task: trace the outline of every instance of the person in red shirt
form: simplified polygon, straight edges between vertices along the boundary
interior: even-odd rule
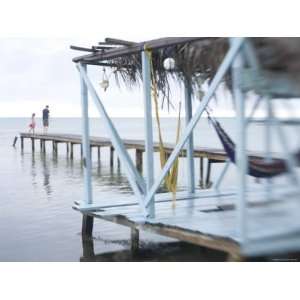
[[[36,125],[35,118],[35,113],[33,113],[31,119],[31,123],[29,125],[29,133],[33,132],[31,133],[35,134],[35,129]]]

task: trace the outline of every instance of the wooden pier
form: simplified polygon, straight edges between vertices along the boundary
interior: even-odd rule
[[[300,250],[299,186],[300,180],[294,156],[291,152],[289,141],[276,115],[273,99],[300,98],[299,86],[293,79],[285,61],[271,67],[260,63],[266,59],[258,56],[262,51],[257,40],[241,38],[164,38],[137,43],[108,38],[102,44],[110,47],[96,51],[92,48],[89,54],[72,58],[80,75],[82,114],[82,127],[84,162],[84,193],[83,200],[75,204],[74,208],[84,214],[84,233],[91,236],[94,217],[131,227],[132,251],[136,250],[139,237],[139,230],[147,230],[181,240],[227,252],[234,261],[243,256],[273,254]],[[116,68],[116,57],[120,62],[121,75],[124,81],[138,84],[141,78],[143,89],[144,124],[144,141],[123,141],[106,110],[103,100],[104,94],[100,97],[87,71],[89,65],[94,65]],[[135,196],[131,199],[94,199],[92,193],[90,148],[102,140],[90,139],[88,106],[89,100],[93,102],[105,125],[108,134],[112,142],[109,147],[114,147]],[[156,95],[169,95],[170,86],[166,72],[172,70],[173,78],[182,84],[184,95],[185,126],[175,145],[166,145],[168,158],[159,174],[155,177],[154,168],[154,153],[159,150],[158,144],[153,141],[153,104],[159,120],[159,110],[158,100],[165,101]],[[231,93],[235,114],[235,123],[237,134],[233,142],[217,121],[210,117],[216,129],[216,133],[230,158],[222,150],[195,147],[193,134],[197,124],[205,112],[213,117],[210,105],[222,82],[229,82],[227,75],[230,73],[231,84],[226,84]],[[250,153],[247,149],[248,128],[261,102],[265,102],[264,109],[266,118],[264,152],[260,154]],[[176,193],[176,208],[173,201],[174,195],[161,195],[161,186],[166,178],[170,179],[173,174],[177,175],[177,157],[186,157],[187,190],[184,194]],[[208,191],[195,189],[195,158],[200,158],[200,186],[210,187],[210,171],[212,163],[227,161],[213,188]],[[230,191],[219,189],[230,164],[236,165],[237,175],[234,189]],[[142,167],[143,152],[145,152],[145,178],[136,170],[126,149],[135,149],[137,166]],[[270,167],[277,156],[285,166],[284,172],[271,172]],[[273,129],[283,149],[279,156],[273,154]],[[257,97],[249,115],[247,113],[249,91],[253,91]],[[249,184],[248,175],[262,179],[263,184],[258,188]],[[259,158],[263,163],[259,164],[254,173],[250,171],[253,158]],[[270,178],[278,175],[285,176],[285,186],[279,186],[277,181]],[[207,171],[207,179],[204,184],[203,173],[203,159],[208,160]],[[200,101],[193,111],[193,96]],[[174,67],[166,67],[164,63],[172,59]],[[207,80],[209,84],[206,90],[202,91],[202,84]],[[181,50],[180,55],[170,55],[171,49],[175,53]],[[107,86],[107,80],[103,80],[100,85]],[[270,46],[276,49],[276,45],[269,40]],[[220,64],[216,69],[216,56]],[[83,49],[75,46],[76,51]],[[163,48],[167,51],[156,51]],[[214,53],[207,57],[206,53]]]
[[[252,188],[247,192],[248,198],[249,219],[248,226],[249,238],[246,245],[241,245],[236,224],[237,217],[235,207],[237,200],[237,192],[233,189],[224,190],[219,194],[214,190],[200,191],[192,195],[185,192],[179,192],[176,197],[176,206],[172,206],[172,196],[168,193],[157,194],[155,202],[157,210],[154,218],[146,219],[140,212],[135,197],[120,197],[112,199],[98,199],[97,204],[95,204],[86,211],[80,207],[80,203],[75,202],[73,208],[83,213],[84,220],[89,222],[83,224],[83,234],[84,238],[91,236],[94,219],[100,219],[129,227],[131,231],[131,253],[137,253],[139,244],[139,231],[146,231],[227,253],[229,261],[240,261],[250,257],[259,256],[263,257],[272,254],[292,253],[298,251],[300,239],[299,221],[297,210],[291,207],[299,207],[298,200],[293,189],[289,190],[281,186],[276,189],[277,198],[271,202],[267,200],[264,188],[256,189]]]
[[[23,151],[24,147],[24,140],[26,139],[30,141],[32,151],[35,151],[36,143],[39,143],[41,152],[46,153],[46,143],[51,143],[53,152],[56,156],[58,153],[58,144],[65,144],[65,153],[70,159],[74,159],[74,147],[76,146],[80,147],[80,153],[81,159],[83,154],[82,149],[82,139],[81,135],[71,134],[42,134],[38,133],[34,134],[20,132],[21,148]],[[221,149],[201,147],[194,146],[194,158],[199,158],[199,186],[202,188],[208,188],[212,186],[211,175],[212,165],[216,163],[223,163],[226,161],[227,157],[226,153]],[[110,166],[113,167],[115,159],[115,152],[110,139],[103,137],[96,137],[90,136],[90,148],[92,153],[94,148],[96,149],[98,165],[101,161],[101,148],[109,148],[110,158]],[[143,155],[145,151],[145,142],[142,140],[138,140],[124,139],[123,142],[126,148],[134,151],[136,166],[141,173],[143,169]],[[166,143],[165,145],[166,153],[169,154],[173,151],[175,145]],[[154,143],[153,148],[154,152],[159,152],[159,143]],[[184,150],[180,153],[180,157],[186,157],[186,151]],[[118,167],[120,167],[120,161],[118,158],[117,161]],[[206,168],[204,165],[206,162]]]
[[[247,251],[241,248],[235,227],[236,217],[234,209],[237,195],[235,190],[226,190],[219,194],[215,190],[199,191],[194,194],[190,194],[186,192],[179,192],[176,196],[176,206],[172,207],[172,197],[169,193],[157,194],[155,200],[157,211],[155,217],[146,221],[140,212],[135,196],[122,197],[114,199],[100,199],[86,210],[81,207],[80,203],[76,201],[73,208],[83,213],[82,232],[84,239],[91,237],[93,229],[94,219],[100,219],[116,223],[130,228],[131,250],[133,254],[137,252],[139,247],[139,235],[140,229],[224,252],[228,254],[228,260],[240,260],[248,254],[263,255],[270,252],[268,250],[278,247],[280,252],[282,243],[289,250],[293,250],[295,244],[299,243],[296,229],[298,225],[297,214],[293,215],[293,210],[289,210],[289,214],[282,214],[281,224],[286,224],[285,228],[290,231],[291,222],[295,228],[295,236],[281,235],[282,227],[270,226],[278,216],[278,210],[283,211],[294,200],[291,196],[287,206],[287,201],[281,201],[287,198],[288,191],[283,187],[276,190],[277,197],[280,201],[265,202],[265,190],[257,191],[257,187],[254,189],[250,188],[249,194],[252,219],[251,224],[252,242]],[[30,148],[35,151],[36,144],[39,140],[40,151],[46,153],[46,143],[52,143],[53,154],[58,155],[58,144],[66,144],[66,154],[70,159],[74,159],[74,146],[82,147],[81,136],[72,134],[36,134],[20,133],[21,146],[24,150],[24,139],[31,140]],[[226,153],[220,149],[194,147],[194,158],[200,158],[200,188],[210,188],[211,184],[210,179],[211,167],[212,163],[224,163],[227,158]],[[126,148],[134,150],[137,169],[142,172],[143,156],[146,147],[143,140],[130,140],[126,139],[122,141]],[[91,150],[96,147],[98,163],[101,159],[101,148],[109,147],[110,159],[110,165],[113,166],[115,160],[114,155],[114,149],[109,139],[102,137],[90,137],[90,144]],[[264,223],[264,230],[258,232],[255,228],[256,224],[260,224]],[[172,152],[174,145],[166,145],[168,154]],[[206,178],[204,181],[204,160],[207,160]],[[154,151],[159,152],[159,144],[154,142]],[[259,242],[260,238],[265,238],[262,249]],[[281,240],[282,238],[290,240],[291,244]],[[185,157],[186,152],[182,150],[181,157]],[[274,239],[274,232],[278,232],[278,237]],[[259,157],[259,153],[252,154]]]

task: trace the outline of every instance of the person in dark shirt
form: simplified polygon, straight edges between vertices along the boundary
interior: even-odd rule
[[[49,106],[47,105],[43,110],[42,112],[43,116],[43,122],[44,134],[47,134],[49,125]]]

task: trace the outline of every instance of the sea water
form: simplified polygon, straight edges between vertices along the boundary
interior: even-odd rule
[[[41,154],[38,143],[33,154],[30,140],[24,140],[24,152],[20,147],[20,138],[17,142],[16,147],[12,147],[13,139],[20,132],[27,132],[30,119],[20,118],[1,118],[0,124],[0,261],[59,261],[104,260],[114,261],[123,260],[222,260],[223,256],[205,252],[202,248],[196,247],[157,235],[141,232],[141,254],[135,257],[130,257],[129,246],[130,232],[128,228],[96,219],[94,226],[93,239],[87,244],[81,239],[81,214],[71,209],[74,201],[81,201],[83,197],[83,172],[80,160],[80,151],[79,146],[74,146],[75,152],[73,161],[66,156],[66,144],[58,144],[58,156],[52,154],[52,146],[48,142],[46,155]],[[94,200],[109,199],[117,196],[124,197],[133,195],[122,169],[118,170],[115,162],[114,168],[109,167],[109,150],[104,148],[101,151],[101,165],[98,167],[96,151],[93,156],[92,180]],[[133,139],[144,139],[144,120],[140,118],[118,118],[113,121],[122,138]],[[212,127],[207,120],[203,119],[196,127],[194,133],[194,141],[197,146],[217,148],[222,149],[221,145]],[[81,120],[77,118],[52,118],[50,122],[49,133],[81,133]],[[265,133],[264,126],[252,124],[248,130],[247,149],[259,152],[265,148]],[[164,142],[175,143],[177,119],[165,118],[161,122]],[[90,119],[91,135],[108,137],[106,129],[101,119]],[[220,120],[225,130],[235,139],[237,132],[235,119],[225,118]],[[187,174],[185,160],[181,158],[178,189],[185,190]],[[297,128],[291,129],[285,128],[292,150],[300,144]],[[232,166],[223,183],[224,187],[234,186],[236,179],[235,170]],[[222,170],[222,164],[213,165],[212,174],[213,181]],[[199,182],[199,159],[195,159],[195,170],[197,187]],[[274,133],[273,151],[281,151],[281,146]],[[155,176],[159,175],[160,169],[158,154],[155,154]],[[37,119],[37,133],[42,131],[41,119]],[[157,127],[154,120],[154,140],[157,140]],[[130,150],[130,155],[134,160],[134,151]],[[88,251],[93,247],[92,255]],[[184,128],[184,120],[182,120],[182,129]]]

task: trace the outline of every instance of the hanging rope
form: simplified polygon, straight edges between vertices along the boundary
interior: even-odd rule
[[[150,50],[145,47],[145,52],[149,59],[150,64],[151,80],[151,86],[153,102],[154,102],[156,119],[158,131],[159,143],[159,148],[160,160],[161,168],[163,168],[166,163],[168,156],[165,149],[163,140],[159,113],[158,94],[157,84],[153,65],[152,54],[151,50]],[[177,158],[174,163],[170,170],[165,177],[164,184],[168,191],[172,193],[173,197],[173,207],[175,207],[176,196],[178,177],[179,162],[179,158]],[[176,144],[178,143],[180,135],[181,121],[181,101],[179,104],[179,109],[177,125],[176,136]]]

